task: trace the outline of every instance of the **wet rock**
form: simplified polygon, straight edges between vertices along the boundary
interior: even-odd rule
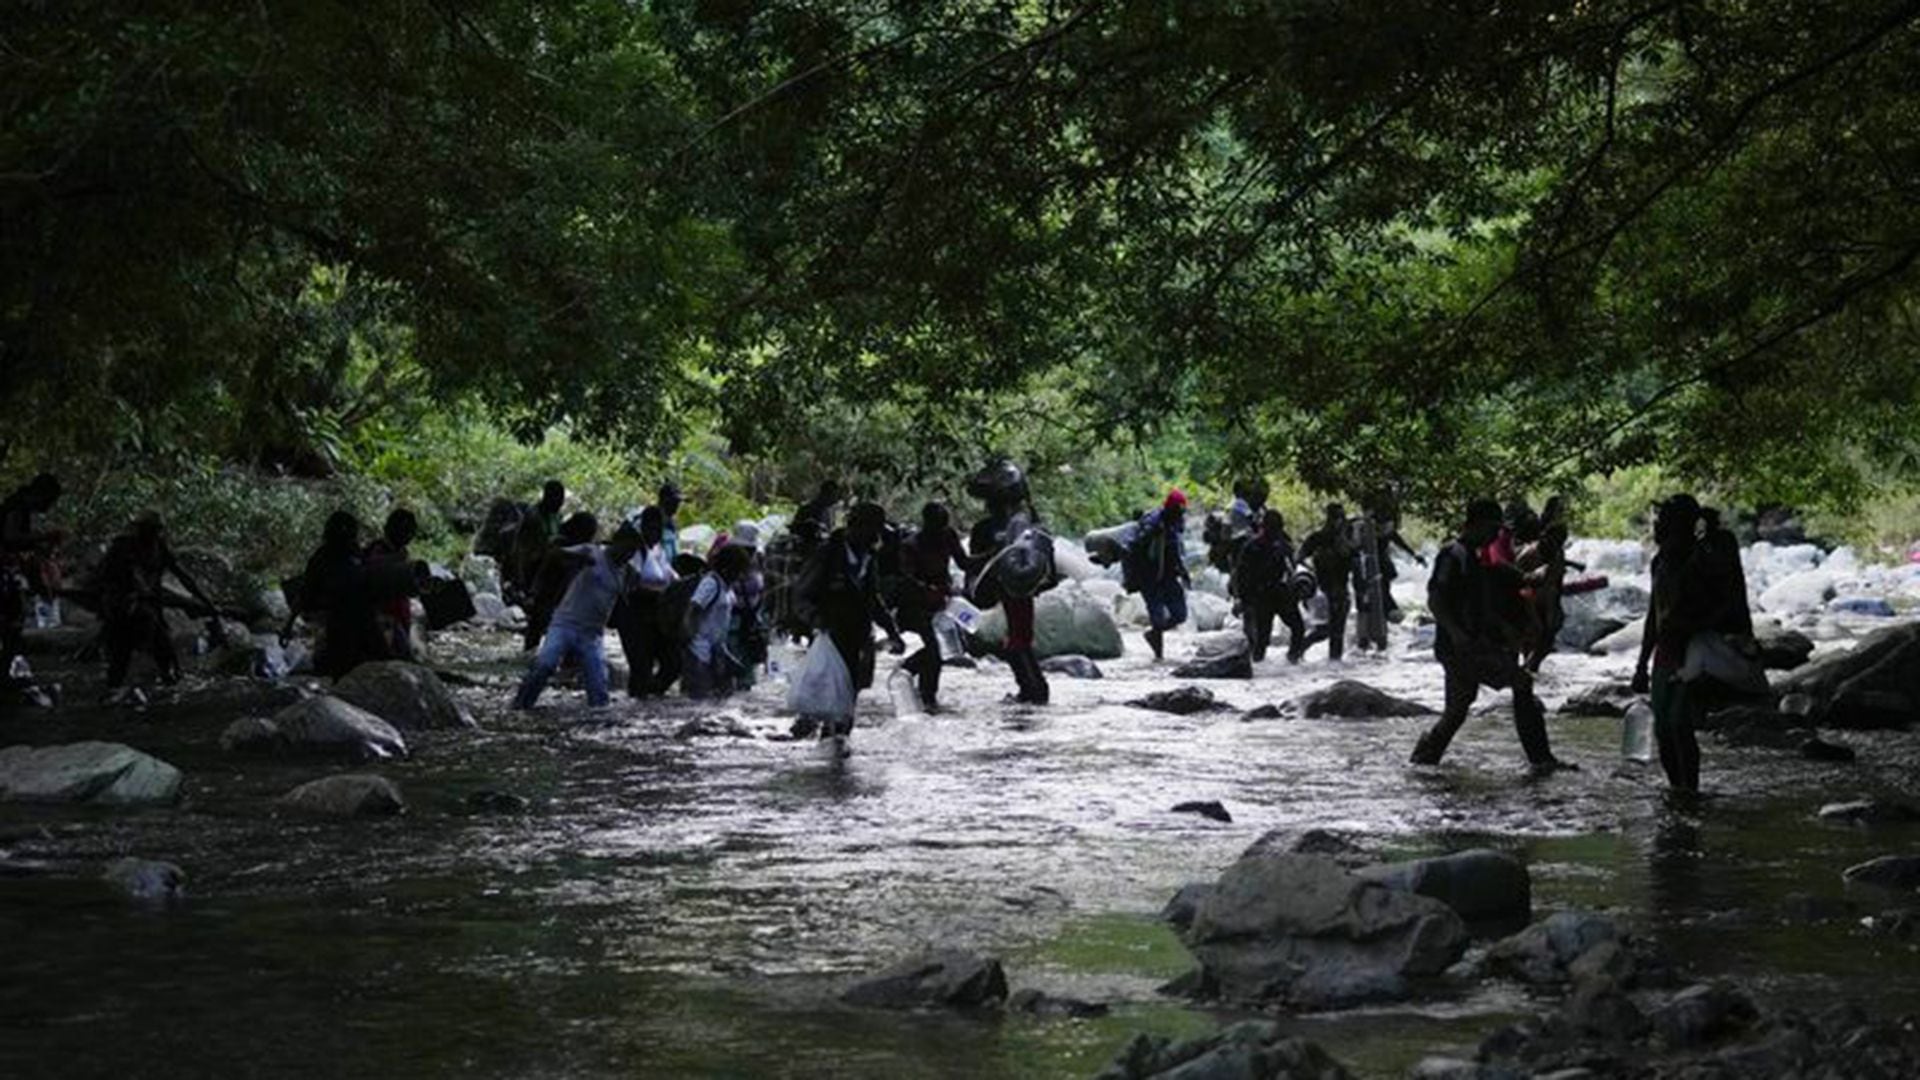
[[[398,788],[389,780],[373,774],[344,774],[322,778],[298,786],[281,797],[280,803],[289,809],[316,816],[337,818],[384,817],[405,813],[405,803]]]
[[[1807,760],[1830,763],[1850,763],[1855,761],[1857,757],[1856,751],[1850,747],[1826,741],[1816,737],[1809,737],[1799,744],[1798,753]]]
[[[1834,595],[1835,575],[1829,570],[1815,568],[1786,576],[1772,584],[1759,594],[1758,603],[1761,610],[1778,614],[1804,614],[1822,610]]]
[[[1645,621],[1644,617],[1635,620],[1591,645],[1587,650],[1588,654],[1605,656],[1634,653],[1638,651],[1642,642]]]
[[[1191,629],[1199,633],[1209,633],[1223,630],[1231,613],[1231,603],[1217,594],[1195,590],[1188,593],[1189,616]]]
[[[1882,691],[1912,695],[1920,690],[1920,623],[1905,623],[1877,630],[1863,638],[1853,648],[1824,655],[1789,673],[1774,688],[1782,695],[1803,694],[1817,703],[1833,702],[1847,692]]]
[[[1035,654],[1043,660],[1058,656],[1077,655],[1099,660],[1116,659],[1124,653],[1121,635],[1110,605],[1096,598],[1077,582],[1065,581],[1037,598],[1035,609]],[[1005,642],[1006,623],[1004,610],[997,607],[985,613],[980,620],[975,639],[990,649],[997,649]]]
[[[326,696],[301,700],[277,713],[272,719],[244,718],[231,723],[219,737],[222,750],[232,753],[267,753],[332,755],[360,762],[407,756],[408,750],[402,734],[383,719],[337,698]]]
[[[1609,684],[1590,688],[1566,700],[1558,710],[1559,715],[1574,717],[1624,718],[1628,703],[1632,700],[1632,696]]]
[[[1862,799],[1852,801],[1828,804],[1820,808],[1817,816],[1824,820],[1862,825],[1899,824],[1920,821],[1920,808],[1906,802],[1892,799]]]
[[[1850,867],[1843,872],[1843,877],[1847,882],[1896,890],[1920,889],[1920,855],[1887,855]]]
[[[1420,1060],[1408,1072],[1408,1080],[1527,1080],[1528,1074],[1504,1066],[1444,1057],[1428,1057]]]
[[[512,615],[513,609],[499,594],[492,592],[474,592],[471,597],[474,611],[472,620],[483,625],[502,625],[514,622]]]
[[[1242,721],[1255,721],[1279,719],[1286,715],[1281,707],[1271,703],[1254,707],[1242,715]]]
[[[1249,647],[1245,634],[1240,630],[1223,630],[1210,633],[1194,635],[1194,655],[1196,659],[1213,659],[1247,652]]]
[[[1301,716],[1308,719],[1332,717],[1360,719],[1425,716],[1434,714],[1435,710],[1419,703],[1395,697],[1358,681],[1343,679],[1329,686],[1302,696],[1296,701]]]
[[[1172,675],[1177,678],[1208,679],[1251,679],[1253,675],[1252,662],[1247,653],[1242,652],[1213,658],[1193,660],[1173,670]]]
[[[531,808],[531,801],[523,796],[509,792],[488,789],[470,793],[463,802],[468,811],[478,813],[518,814],[528,812]]]
[[[1561,1010],[1561,1019],[1577,1032],[1604,1040],[1622,1042],[1634,1040],[1651,1027],[1648,1018],[1611,978],[1597,977],[1578,982]]]
[[[1041,662],[1042,672],[1075,679],[1096,680],[1104,678],[1103,672],[1092,659],[1081,655],[1052,656]]]
[[[1601,915],[1583,912],[1559,912],[1496,944],[1487,952],[1486,965],[1489,971],[1536,985],[1557,985],[1570,981],[1570,968],[1590,950],[1603,945],[1619,945],[1625,937],[1613,920]]]
[[[1786,752],[1795,752],[1811,737],[1809,732],[1799,729],[1777,727],[1766,721],[1750,721],[1723,728],[1717,732],[1721,741],[1731,747],[1749,747],[1776,750]]]
[[[1163,908],[1160,915],[1161,921],[1183,930],[1190,926],[1198,910],[1200,904],[1213,889],[1214,882],[1194,881],[1182,886]]]
[[[1008,1011],[1049,1019],[1090,1019],[1108,1015],[1110,1008],[1106,1004],[1065,997],[1058,997],[1030,988],[1013,993],[1007,1003]]]
[[[212,667],[218,673],[241,678],[282,679],[291,673],[292,666],[286,652],[275,635],[264,634],[230,641],[227,646],[216,651],[211,658]]]
[[[1233,819],[1223,804],[1215,800],[1188,801],[1175,804],[1170,811],[1174,813],[1190,813],[1222,823],[1231,823]]]
[[[489,556],[469,554],[459,562],[458,575],[474,596],[477,607],[479,594],[503,595],[497,560]]]
[[[106,865],[100,877],[110,887],[134,903],[155,906],[163,906],[184,900],[187,877],[180,867],[170,862],[128,857],[115,860]]]
[[[1556,636],[1555,646],[1564,651],[1585,652],[1599,642],[1625,628],[1629,624],[1625,620],[1603,615],[1577,614],[1569,613]]]
[[[1762,666],[1769,670],[1791,671],[1806,663],[1814,651],[1815,643],[1804,634],[1790,629],[1781,628],[1756,632],[1755,638]]]
[[[756,733],[739,718],[729,713],[713,716],[699,717],[684,722],[674,733],[675,738],[681,740],[722,737],[729,738],[756,738]]]
[[[841,1000],[852,1005],[874,1008],[905,1009],[933,1007],[972,1009],[996,1005],[1005,999],[1009,990],[1000,960],[965,951],[943,951],[912,958],[857,983],[842,994]]]
[[[1641,964],[1623,941],[1602,941],[1586,949],[1567,966],[1567,978],[1577,984],[1597,979],[1606,979],[1618,986],[1625,987],[1633,984],[1641,977]]]
[[[1853,920],[1859,913],[1855,905],[1843,898],[1800,892],[1795,892],[1783,898],[1780,910],[1782,920],[1793,925],[1813,925]]]
[[[1212,1035],[1177,1042],[1166,1036],[1139,1034],[1096,1076],[1096,1080],[1348,1080],[1351,1074],[1320,1047],[1304,1039],[1287,1037],[1277,1024],[1265,1021],[1248,1021],[1230,1026]]]
[[[1459,917],[1442,903],[1412,893],[1396,891],[1349,873],[1329,857],[1306,855],[1263,855],[1242,859],[1227,870],[1201,902],[1184,940],[1222,995],[1232,1000],[1272,1002],[1305,1009],[1335,1008],[1370,1001],[1402,999],[1412,992],[1412,980],[1444,972],[1464,951],[1468,935]]]
[[[397,661],[382,661],[358,665],[334,686],[336,696],[377,716],[404,731],[470,727],[473,722],[434,672],[420,665]]]
[[[1815,1062],[1813,1038],[1804,1030],[1789,1025],[1769,1033],[1758,1042],[1731,1047],[1714,1055],[1713,1061],[1727,1075],[1745,1077],[1785,1077],[1802,1075],[1803,1068]]]
[[[1880,597],[1860,596],[1840,596],[1827,603],[1827,610],[1832,613],[1882,618],[1893,618],[1897,612],[1886,599]]]
[[[169,804],[177,800],[183,779],[179,770],[166,762],[122,744],[94,741],[39,747],[15,746],[0,749],[0,802],[62,803],[104,806],[129,806]]]
[[[1698,984],[1682,990],[1652,1012],[1649,1018],[1654,1030],[1668,1047],[1677,1048],[1698,1046],[1747,1027],[1759,1016],[1751,1000],[1737,990],[1716,984]]]
[[[1360,876],[1398,890],[1407,891],[1442,902],[1469,923],[1492,922],[1525,923],[1531,916],[1531,881],[1526,865],[1509,854],[1482,849],[1475,849],[1438,857],[1372,866],[1358,870]]]
[[[1328,856],[1345,863],[1355,862],[1366,857],[1362,849],[1348,838],[1323,829],[1311,828],[1303,831],[1286,828],[1277,828],[1269,831],[1254,841],[1241,855],[1242,859],[1260,855],[1287,854],[1303,854]]]
[[[1916,717],[1917,710],[1914,697],[1901,691],[1871,689],[1861,685],[1850,683],[1843,686],[1819,715],[1821,726],[1847,730],[1899,730],[1908,727]]]
[[[1181,687],[1171,690],[1155,692],[1125,703],[1133,707],[1183,716],[1222,710],[1228,707],[1214,698],[1212,691],[1197,687]]]
[[[1920,941],[1920,908],[1907,908],[1885,911],[1866,921],[1872,932],[1906,942]]]

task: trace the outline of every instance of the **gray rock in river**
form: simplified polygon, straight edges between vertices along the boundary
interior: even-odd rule
[[[1529,1074],[1502,1066],[1473,1061],[1435,1056],[1421,1059],[1407,1073],[1408,1080],[1528,1080]]]
[[[1093,660],[1083,655],[1065,655],[1046,658],[1040,665],[1043,672],[1076,679],[1095,680],[1104,678],[1103,672]]]
[[[1805,694],[1824,707],[1850,694],[1859,702],[1871,701],[1859,696],[1872,693],[1902,694],[1910,702],[1920,699],[1920,623],[1905,623],[1881,629],[1863,638],[1851,649],[1827,654],[1792,671],[1774,686],[1779,694]]]
[[[290,809],[310,815],[335,818],[386,817],[404,813],[406,806],[398,787],[386,778],[371,774],[344,774],[319,779],[300,785],[281,797],[281,804]]]
[[[1622,686],[1604,685],[1595,686],[1567,699],[1557,710],[1558,715],[1576,717],[1622,718],[1633,695]]]
[[[757,733],[737,716],[724,713],[718,715],[694,718],[683,723],[673,734],[677,740],[688,740],[696,738],[757,738]]]
[[[1028,988],[1014,992],[1007,1002],[1007,1011],[1049,1019],[1086,1019],[1106,1016],[1111,1010],[1106,1004],[1065,997],[1056,997],[1035,989]]]
[[[16,746],[0,749],[0,801],[125,806],[169,804],[177,800],[183,777],[176,767],[124,744],[91,741],[40,747]]]
[[[1170,811],[1174,813],[1190,813],[1222,823],[1231,823],[1233,819],[1223,804],[1216,800],[1197,800],[1182,802],[1174,805]]]
[[[1593,950],[1609,946],[1618,947],[1624,943],[1625,935],[1611,918],[1587,912],[1559,912],[1495,944],[1488,952],[1485,963],[1490,972],[1509,976],[1534,985],[1556,985],[1570,982],[1572,968]]]
[[[1920,889],[1920,855],[1887,855],[1847,868],[1843,873],[1843,878],[1850,883],[1861,884],[1896,890],[1907,890]]]
[[[1288,1035],[1271,1021],[1246,1021],[1206,1036],[1178,1041],[1162,1035],[1137,1034],[1094,1080],[1349,1080],[1351,1074],[1316,1043]]]
[[[178,902],[185,898],[186,874],[175,864],[162,861],[128,857],[115,860],[104,867],[101,877],[109,886],[133,902],[146,905],[162,906]]]
[[[1438,975],[1461,956],[1468,938],[1460,917],[1442,903],[1352,875],[1329,857],[1306,855],[1260,855],[1240,860],[1227,870],[1200,903],[1184,941],[1201,965],[1206,978],[1226,999],[1277,1003],[1300,1009],[1333,1008],[1410,996],[1415,978]]]
[[[335,684],[334,695],[385,720],[397,728],[408,731],[469,727],[473,722],[434,672],[420,665],[398,661],[379,661],[359,665]]]
[[[1576,614],[1570,612],[1557,634],[1555,644],[1558,649],[1575,652],[1584,652],[1600,641],[1625,628],[1628,623],[1624,620],[1603,615],[1587,614]]]
[[[1246,653],[1242,652],[1206,659],[1196,659],[1173,669],[1172,676],[1179,678],[1208,679],[1251,679],[1253,675],[1252,662]]]
[[[1759,651],[1759,659],[1763,667],[1769,670],[1792,671],[1809,661],[1816,644],[1806,635],[1791,629],[1777,628],[1756,631],[1755,638]]]
[[[909,959],[853,985],[841,995],[841,1000],[852,1005],[875,1008],[906,1009],[933,1007],[972,1009],[994,1006],[1005,999],[1009,990],[1000,960],[961,950],[929,953]]]
[[[1902,824],[1920,821],[1920,808],[1908,802],[1889,799],[1863,799],[1853,801],[1829,804],[1820,808],[1817,816],[1823,820],[1844,822],[1859,825]]]
[[[1359,866],[1366,856],[1360,847],[1347,837],[1323,829],[1313,828],[1302,830],[1282,827],[1270,830],[1255,840],[1241,855],[1242,859],[1258,855],[1285,854],[1305,854],[1330,856],[1344,865]]]
[[[1433,715],[1435,710],[1419,703],[1395,697],[1355,680],[1343,679],[1329,686],[1302,696],[1296,701],[1301,716],[1308,719],[1333,717],[1359,719],[1368,719]]]
[[[1395,889],[1412,892],[1444,903],[1471,924],[1494,922],[1524,924],[1531,916],[1531,881],[1527,866],[1512,855],[1484,849],[1474,849],[1437,857],[1365,867],[1358,872],[1360,876]]]
[[[220,736],[221,749],[233,753],[272,753],[333,755],[360,762],[407,756],[408,751],[404,738],[391,724],[367,711],[334,697],[324,696],[295,702],[270,719],[244,718],[231,723]]]
[[[1171,690],[1154,692],[1125,703],[1132,707],[1184,716],[1221,710],[1229,707],[1217,700],[1209,690],[1197,687],[1181,687]]]
[[[1750,1025],[1759,1015],[1752,1001],[1743,994],[1731,988],[1715,984],[1698,984],[1682,990],[1650,1014],[1652,1025],[1669,1047],[1677,1048],[1701,1045]]]
[[[1182,931],[1191,925],[1201,903],[1214,887],[1214,883],[1207,881],[1193,881],[1182,886],[1161,910],[1160,920]]]

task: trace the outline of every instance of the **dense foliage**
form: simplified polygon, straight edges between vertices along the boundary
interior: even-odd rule
[[[659,464],[691,427],[719,433],[754,502],[793,494],[808,471],[855,472],[889,488],[951,477],[989,446],[1029,454],[1042,477],[1146,453],[1132,479],[1224,481],[1230,468],[1264,467],[1333,493],[1400,485],[1412,506],[1446,506],[1470,490],[1536,489],[1647,461],[1746,497],[1848,504],[1872,484],[1920,473],[1914,284],[1919,245],[1920,2],[1785,0],[1230,0],[1203,4],[1158,0],[738,0],[216,5],[14,0],[0,70],[0,439],[36,458],[73,446],[141,454],[187,447],[287,467],[332,458],[357,429],[428,402],[475,403],[522,435],[563,423]]]

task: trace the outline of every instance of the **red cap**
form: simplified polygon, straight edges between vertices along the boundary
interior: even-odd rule
[[[1186,495],[1180,488],[1172,488],[1168,494],[1163,505],[1165,509],[1179,508],[1184,510],[1189,502]]]

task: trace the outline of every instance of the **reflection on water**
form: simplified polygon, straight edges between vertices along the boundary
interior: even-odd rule
[[[683,702],[624,704],[598,715],[564,703],[528,718],[503,715],[485,691],[470,691],[485,731],[420,735],[414,759],[382,768],[406,790],[413,812],[399,821],[333,826],[273,817],[271,799],[324,767],[225,760],[215,742],[234,705],[9,721],[26,742],[109,736],[150,749],[189,771],[190,802],[175,811],[115,815],[0,809],[0,850],[81,867],[122,853],[175,860],[191,873],[194,903],[177,913],[136,913],[0,879],[0,1069],[11,1075],[341,1074],[610,1075],[1067,1076],[1088,1074],[1135,1030],[1196,1031],[1219,1019],[1160,999],[1153,989],[1185,967],[1184,953],[1151,916],[1183,881],[1213,876],[1267,828],[1312,826],[1351,833],[1384,855],[1414,854],[1480,843],[1519,851],[1534,867],[1537,905],[1614,910],[1685,967],[1762,979],[1762,993],[1825,997],[1864,992],[1888,1006],[1920,1006],[1920,964],[1849,920],[1796,918],[1794,892],[1871,913],[1882,899],[1848,894],[1837,875],[1846,864],[1914,844],[1914,830],[1869,833],[1813,821],[1819,803],[1906,783],[1917,758],[1913,736],[1855,736],[1864,765],[1852,769],[1709,745],[1704,805],[1669,807],[1654,773],[1619,771],[1617,721],[1555,721],[1555,749],[1585,771],[1528,783],[1504,708],[1471,720],[1440,770],[1404,765],[1420,721],[1240,721],[1246,707],[1285,700],[1343,675],[1437,704],[1439,671],[1427,660],[1356,658],[1342,671],[1267,663],[1255,682],[1214,686],[1235,711],[1185,718],[1134,710],[1122,702],[1166,683],[1165,669],[1133,658],[1107,664],[1105,681],[1054,680],[1055,706],[1041,711],[1008,704],[1005,669],[949,673],[947,715],[892,722],[883,695],[870,693],[850,761],[824,760],[813,746],[764,738],[676,740],[673,731],[710,708]],[[832,1002],[844,978],[931,943],[975,946],[1007,955],[1013,983],[1115,1003],[1115,1016],[1090,1023],[859,1013]],[[1298,1022],[1368,1071],[1393,1072],[1428,1049],[1466,1045],[1527,1002],[1514,988],[1492,985],[1462,999]],[[1556,656],[1540,686],[1549,703],[1624,669],[1614,661]],[[778,685],[726,708],[766,735],[781,733]],[[532,800],[526,815],[470,813],[465,798],[479,790],[511,791]],[[1235,817],[1231,826],[1166,811],[1185,799],[1221,799]],[[469,671],[503,680],[497,657],[477,656]]]

